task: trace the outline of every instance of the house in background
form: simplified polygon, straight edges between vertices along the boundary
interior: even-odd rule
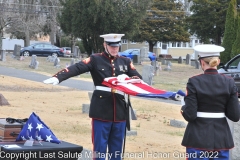
[[[153,51],[156,55],[158,57],[161,55],[172,55],[170,56],[174,59],[178,59],[180,56],[184,59],[188,53],[189,54],[190,54],[192,58],[192,59],[196,59],[197,57],[194,52],[194,51],[193,47],[199,44],[202,44],[200,39],[196,38],[198,37],[192,36],[190,38],[190,42],[169,42],[167,43],[159,42],[154,46]],[[149,46],[147,42],[140,43],[132,42],[134,41],[129,41],[125,39],[122,39],[122,42],[121,51],[124,51],[128,49],[136,49],[147,48],[148,51]]]

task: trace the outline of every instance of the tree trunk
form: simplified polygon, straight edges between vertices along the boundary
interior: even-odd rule
[[[50,22],[51,29],[50,36],[50,41],[53,46],[55,43],[55,28],[54,23]]]
[[[149,51],[152,52],[153,52],[154,43],[150,41],[148,42],[149,44]]]
[[[24,47],[26,47],[30,45],[30,39],[29,30],[27,30],[29,29],[25,30],[25,36],[24,43]]]

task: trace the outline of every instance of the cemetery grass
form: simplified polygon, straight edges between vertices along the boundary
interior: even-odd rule
[[[156,88],[169,91],[178,91],[179,89],[185,91],[186,85],[188,78],[198,74],[202,73],[202,69],[195,69],[195,67],[189,65],[183,64],[178,64],[177,61],[172,61],[171,71],[164,71],[164,68],[166,68],[166,65],[161,65],[160,61],[159,63],[161,67],[161,69],[156,73],[155,74],[153,78],[153,87]],[[66,68],[66,66],[70,64],[72,58],[60,57],[60,67],[54,67],[54,63],[46,61],[47,57],[37,57],[37,60],[39,63],[38,69],[33,69],[29,67],[29,65],[31,61],[31,57],[27,57],[22,60],[22,61],[11,58],[11,54],[7,54],[6,61],[4,62],[0,61],[0,65],[3,66],[21,69],[33,72],[37,72],[48,76],[52,76],[53,75],[62,69]],[[85,73],[73,78],[81,80],[92,81],[91,76],[89,73]],[[142,63],[143,65],[135,65],[135,67],[141,75],[143,66],[144,65],[150,65],[150,61],[148,62],[144,62]],[[75,59],[75,63],[76,62],[80,61],[80,59]]]
[[[82,113],[82,104],[89,104],[88,92],[81,91],[71,88],[60,86],[54,86],[32,81],[0,75],[0,92],[11,105],[1,106],[1,110],[0,117],[27,118],[34,111],[51,129],[59,139],[81,145],[86,149],[92,150],[91,135],[91,120],[88,115]],[[137,136],[127,136],[126,141],[126,153],[134,154],[133,158],[129,157],[125,158],[126,160],[139,159],[149,160],[150,159],[187,159],[183,156],[185,149],[181,143],[185,128],[177,128],[169,125],[169,120],[174,119],[186,122],[182,117],[180,113],[180,105],[161,102],[131,97],[132,105],[136,111],[138,120],[131,122],[132,130],[137,131]],[[192,76],[203,72],[185,64],[179,64],[172,62],[172,71],[159,71],[159,75],[154,76],[154,87],[162,89],[175,91],[179,89],[185,90],[187,79]],[[70,58],[61,58],[61,68],[54,68],[52,62],[46,62],[46,57],[37,57],[39,64],[39,68],[35,70],[28,67],[31,60],[30,56],[22,61],[13,59],[8,54],[5,62],[0,61],[1,66],[16,68],[40,73],[51,76],[61,69],[65,68],[66,63],[70,63]],[[83,74],[75,79],[91,81],[90,74]],[[142,70],[142,65],[135,65],[140,74]],[[150,65],[146,61],[143,65]],[[165,65],[160,67],[164,69]]]

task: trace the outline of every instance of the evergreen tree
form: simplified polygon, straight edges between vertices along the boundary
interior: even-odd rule
[[[179,42],[183,41],[184,42],[188,42],[190,34],[187,31],[184,26],[185,15],[185,11],[184,10],[181,1],[177,2],[174,0],[154,0],[153,3],[147,13],[146,17],[142,22],[139,28],[139,34],[134,37],[135,42],[136,41],[147,41],[149,44],[149,51],[153,51],[153,47],[158,41],[163,42]]]
[[[70,31],[76,36],[82,39],[84,47],[89,55],[93,52],[95,53],[103,51],[103,39],[98,36],[102,34],[113,33],[122,33],[126,35],[125,38],[131,37],[136,31],[138,26],[146,12],[146,9],[149,5],[151,1],[147,0],[136,0],[132,1],[122,0],[66,0],[64,6],[63,10],[62,15],[60,15],[60,23],[64,25],[70,25],[72,28],[62,27],[63,31]],[[70,10],[64,9],[66,5],[66,7],[71,6]],[[65,14],[66,18],[61,19],[61,18]],[[72,12],[70,13],[64,13],[66,12]]]
[[[236,24],[237,8],[236,0],[231,0],[231,2],[229,4],[227,11],[225,26],[225,28],[223,40],[222,46],[225,48],[225,51],[221,53],[220,57],[221,61],[221,62],[226,63],[229,59],[230,61],[231,57],[235,54],[232,55],[232,48],[234,41],[235,43],[236,37],[236,26],[237,22]]]
[[[201,39],[203,43],[209,43],[209,39],[213,39],[213,42],[218,45],[221,45],[221,39],[223,35],[225,26],[226,12],[229,1],[230,0],[210,0],[212,1],[206,0],[192,0],[193,5],[192,5],[190,9],[191,13],[186,19],[187,25],[190,30],[191,35],[197,35],[197,37]]]
[[[237,18],[236,22],[237,20],[237,33],[235,41],[232,47],[231,57],[233,57],[239,54],[240,54],[240,46],[239,48],[240,44],[240,17],[238,14]]]

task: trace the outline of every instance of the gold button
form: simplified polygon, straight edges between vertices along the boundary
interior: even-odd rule
[[[102,98],[102,96],[99,97]]]
[[[114,66],[114,64],[111,65]]]
[[[115,70],[115,68],[112,69]]]
[[[104,70],[103,68],[102,70]]]
[[[112,59],[111,62],[114,62]]]
[[[115,76],[115,73],[113,73],[113,76]]]

